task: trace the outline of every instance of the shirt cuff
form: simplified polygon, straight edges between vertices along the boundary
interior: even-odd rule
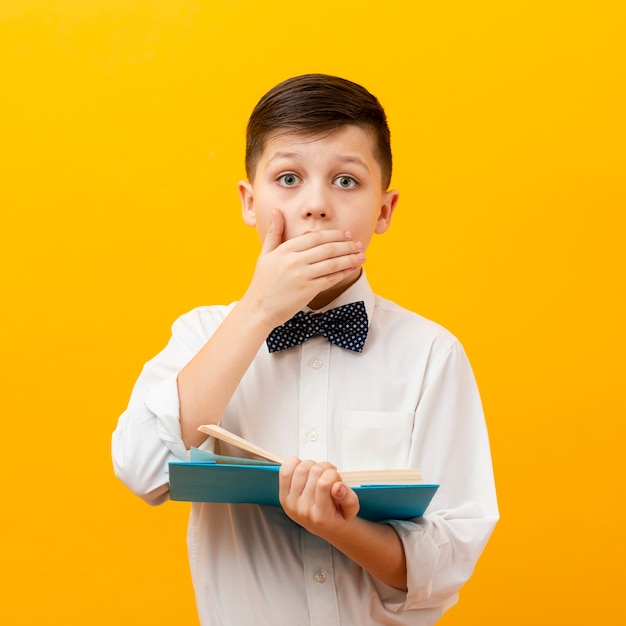
[[[407,591],[402,602],[386,602],[387,609],[394,611],[401,611],[423,607],[429,605],[428,601],[431,595],[433,578],[440,558],[440,549],[431,536],[413,522],[396,520],[389,520],[385,522],[392,526],[400,538],[402,542],[406,556],[407,578]]]
[[[156,417],[158,434],[160,438],[170,451],[178,458],[182,460],[188,460],[188,452],[182,440],[179,413],[179,400],[177,382],[177,374],[176,374],[148,387],[144,403],[151,413]]]

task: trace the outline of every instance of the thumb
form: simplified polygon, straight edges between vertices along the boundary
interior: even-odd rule
[[[278,209],[273,209],[271,215],[271,221],[262,246],[262,254],[265,254],[274,250],[282,243],[284,231],[284,217]]]

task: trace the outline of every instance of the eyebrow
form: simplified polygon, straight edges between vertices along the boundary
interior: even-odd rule
[[[357,155],[345,154],[338,154],[333,160],[340,163],[353,163],[359,165],[369,171],[369,169],[365,161]],[[290,159],[301,160],[301,154],[297,152],[283,151],[278,151],[268,160],[268,165],[277,160]]]
[[[269,159],[268,164],[272,163],[274,161],[284,159],[295,159],[299,158],[299,154],[295,152],[290,152],[280,151],[277,152]]]

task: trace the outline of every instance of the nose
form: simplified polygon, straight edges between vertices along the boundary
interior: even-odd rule
[[[304,212],[304,217],[308,218],[312,218],[325,219],[327,216],[327,210],[323,208],[319,207],[308,207]]]
[[[302,217],[306,219],[327,219],[331,216],[330,201],[325,192],[322,185],[310,185],[302,206]]]

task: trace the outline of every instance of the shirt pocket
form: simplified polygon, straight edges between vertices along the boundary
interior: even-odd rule
[[[414,421],[414,412],[349,411],[344,414],[341,443],[342,470],[390,469],[407,467]]]

